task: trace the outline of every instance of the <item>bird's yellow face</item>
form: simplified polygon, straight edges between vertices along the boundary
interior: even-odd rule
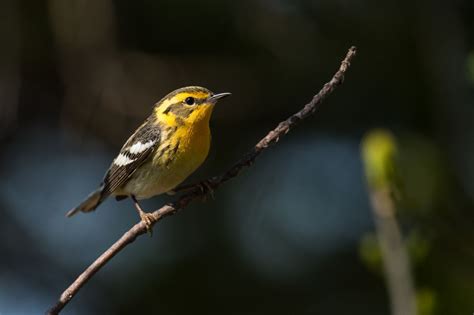
[[[230,93],[225,93],[215,94],[203,87],[191,86],[176,90],[167,95],[159,102],[155,106],[154,112],[157,120],[164,122],[169,126],[191,126],[200,123],[208,123],[213,110],[214,106],[220,98],[230,95]]]

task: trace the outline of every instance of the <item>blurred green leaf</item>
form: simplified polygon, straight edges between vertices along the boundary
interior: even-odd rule
[[[382,266],[382,258],[380,250],[376,236],[372,233],[367,233],[369,234],[364,235],[361,240],[359,244],[359,255],[361,259],[366,265],[370,270],[380,275]]]
[[[426,288],[425,288],[418,290],[416,298],[417,302],[418,315],[431,315],[435,314],[436,300],[436,296],[434,291],[430,289]]]
[[[403,183],[403,200],[402,208],[421,214],[427,214],[434,210],[436,204],[442,199],[446,192],[446,181],[445,166],[442,162],[441,155],[438,148],[429,140],[419,136],[412,135],[404,138],[400,141],[400,153],[397,162],[399,167],[398,171]]]
[[[411,261],[415,264],[423,263],[428,255],[431,248],[431,244],[429,240],[421,235],[418,231],[414,230],[409,235],[406,241],[407,246]]]
[[[362,155],[365,167],[366,176],[369,186],[373,189],[389,188],[393,192],[398,191],[398,183],[396,171],[395,158],[397,154],[397,146],[396,141],[392,134],[389,131],[381,129],[377,129],[369,132],[362,140]]]

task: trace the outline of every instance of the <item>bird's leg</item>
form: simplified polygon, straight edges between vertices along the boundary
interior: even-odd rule
[[[152,226],[155,220],[152,213],[148,213],[143,210],[137,200],[135,196],[132,195],[131,197],[134,203],[136,209],[142,221],[145,223],[147,231],[151,234],[150,235],[152,234]]]

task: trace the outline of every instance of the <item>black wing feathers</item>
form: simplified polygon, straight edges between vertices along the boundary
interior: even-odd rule
[[[103,182],[103,195],[104,197],[109,195],[124,184],[132,175],[150,156],[159,144],[160,140],[160,132],[159,127],[153,124],[149,119],[141,126],[137,130],[127,141],[105,175]]]

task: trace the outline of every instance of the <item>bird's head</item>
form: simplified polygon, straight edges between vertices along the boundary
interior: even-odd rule
[[[214,107],[218,100],[231,94],[232,93],[223,93],[215,94],[207,89],[202,87],[194,86],[190,86],[175,90],[167,95],[155,105],[154,111],[157,119],[164,121],[172,125],[190,125],[202,122],[208,122]]]

